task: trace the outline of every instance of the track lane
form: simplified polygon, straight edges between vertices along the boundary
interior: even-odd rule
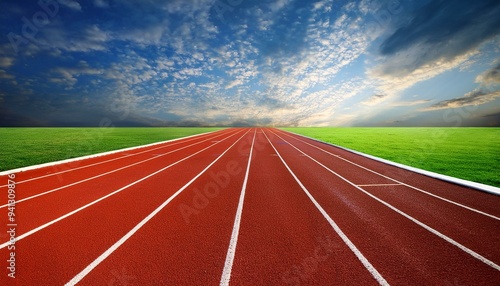
[[[326,283],[330,285],[341,284],[347,281],[360,285],[374,285],[376,281],[335,232],[287,170],[263,134],[259,132],[257,140],[263,142],[261,150],[256,151],[250,171],[236,250],[229,285],[281,285],[306,283],[312,285],[320,285]],[[356,276],[351,275],[355,272]]]
[[[232,223],[249,158],[249,149],[254,131],[250,130],[245,137],[238,142],[211,167],[191,184],[146,224],[81,280],[80,285],[95,285],[103,281],[108,281],[114,279],[112,269],[126,269],[127,276],[131,278],[131,284],[138,285],[217,285],[224,263],[225,254],[231,233]]]
[[[237,242],[239,237],[239,232],[246,192],[251,163],[254,156],[254,152],[255,140],[257,133],[255,129],[249,153],[249,157],[246,168],[244,179],[242,184],[241,193],[240,193],[232,230],[228,248],[221,277],[220,284],[222,286],[228,285],[231,277],[232,268],[236,251]]]
[[[392,205],[398,209],[447,236],[452,238],[461,244],[479,253],[487,259],[500,263],[500,251],[498,247],[500,240],[498,233],[500,229],[500,221],[491,218],[453,205],[443,201],[431,198],[422,193],[414,192],[406,186],[394,186],[392,187],[363,187],[364,190],[371,194]]]
[[[342,222],[341,217],[348,213],[357,220],[345,220],[346,227],[350,224],[357,224],[352,234],[360,244],[362,251],[366,246],[368,259],[374,260],[374,265],[381,268],[382,274],[389,273],[388,278],[389,283],[400,283],[407,284],[413,281],[426,281],[430,284],[446,283],[450,281],[473,284],[490,284],[494,281],[498,281],[500,272],[490,267],[410,221],[404,217],[362,193],[352,185],[344,181],[332,178],[330,184],[336,184],[335,191],[326,194],[317,190],[326,189],[321,180],[332,176],[326,169],[316,164],[305,163],[310,159],[304,156],[299,156],[300,152],[285,144],[281,144],[278,149],[286,149],[292,168],[300,174],[299,178],[311,178],[304,183],[314,189],[319,201],[324,204],[326,209],[333,214],[337,210],[343,208],[344,212],[336,214]],[[359,238],[360,229],[370,230],[363,238]],[[367,239],[373,243],[366,245]],[[308,153],[313,151],[307,148]],[[305,150],[306,146],[300,146]],[[494,241],[489,243],[496,245]],[[397,228],[399,232],[394,233]],[[322,160],[318,156],[317,160]],[[309,168],[304,168],[305,164]]]

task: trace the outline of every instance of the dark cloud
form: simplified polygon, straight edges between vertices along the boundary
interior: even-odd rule
[[[500,126],[500,112],[495,112],[497,113],[492,113],[481,116],[477,118],[479,122],[475,125],[478,126],[483,126],[496,127]]]
[[[480,121],[474,126],[483,126],[496,127],[500,126],[500,112],[497,112],[497,113],[485,115],[480,118]]]
[[[406,52],[412,49],[416,49],[409,55],[412,59],[412,65],[404,67],[411,72],[428,63],[440,59],[451,60],[460,55],[464,54],[500,33],[500,0],[481,0],[477,1],[461,0],[437,0],[429,2],[409,15],[404,15],[410,19],[385,39],[380,46],[380,53],[385,56],[391,56]],[[397,70],[387,69],[388,74],[398,72]]]
[[[477,77],[476,81],[482,84],[499,84],[500,82],[500,60],[499,63],[495,66],[489,70],[488,70],[482,74]]]
[[[264,109],[273,110],[284,109],[288,109],[293,108],[288,103],[281,100],[276,99],[266,96],[257,101],[257,105],[261,108]]]
[[[387,95],[381,94],[376,94],[371,97],[372,98],[377,99],[381,99],[387,97]]]
[[[4,108],[0,108],[0,127],[24,127],[28,126],[35,127],[45,126],[49,125],[44,122],[40,122],[39,120],[35,120],[26,116],[20,115],[12,112]]]
[[[125,118],[121,118],[115,114],[111,113],[106,113],[99,110],[94,110],[82,109],[78,111],[63,111],[59,110],[51,114],[41,112],[28,114],[12,111],[5,109],[0,109],[0,127],[49,127],[53,126],[64,127],[98,127],[102,125],[120,127],[143,127],[166,126],[202,126],[203,124],[199,122],[189,121],[169,121],[156,119],[135,114],[130,114]]]
[[[475,106],[484,104],[492,101],[496,99],[496,98],[500,98],[500,90],[492,91],[488,91],[480,89],[471,92],[461,97],[448,100],[441,101],[437,103],[432,105],[429,107],[424,109],[425,111],[434,110],[446,109],[451,108],[458,108],[466,106]]]
[[[0,93],[0,126],[6,127],[11,126],[50,126],[83,127],[83,126],[96,127],[102,125],[102,122],[107,122],[111,125],[116,126],[163,126],[165,122],[161,120],[142,115],[133,110],[111,110],[108,102],[95,100],[89,101],[85,96],[76,96],[68,94],[61,94],[57,95],[45,93],[37,94],[22,94],[22,91],[17,90],[10,92]]]
[[[395,120],[390,119],[388,120],[373,118],[366,119],[355,122],[352,126],[375,127],[385,127],[389,126],[394,127],[500,127],[500,112],[488,113],[479,109],[471,108],[466,108],[463,110],[437,110],[431,113],[422,113],[410,116],[412,118],[399,118]]]
[[[497,113],[489,114],[482,116],[482,117],[486,118],[495,117],[500,119],[500,112]]]
[[[369,105],[374,105],[380,102],[389,96],[386,94],[374,94],[366,100],[362,102],[362,104]]]

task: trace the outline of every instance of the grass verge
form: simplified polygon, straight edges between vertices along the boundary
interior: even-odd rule
[[[187,136],[222,129],[220,128],[175,128],[170,128],[0,128],[0,171],[2,171],[60,160],[72,158],[130,147],[173,139]]]
[[[434,172],[480,183],[500,187],[500,175],[498,170],[500,166],[500,128],[283,128],[283,129],[372,155],[396,162]]]

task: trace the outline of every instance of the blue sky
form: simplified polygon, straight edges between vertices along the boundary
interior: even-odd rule
[[[348,126],[500,126],[500,2],[496,0],[405,1],[391,0],[331,1],[255,0],[52,0],[26,1],[0,1],[0,126],[143,126],[202,125]]]

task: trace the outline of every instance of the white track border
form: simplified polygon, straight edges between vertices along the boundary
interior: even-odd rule
[[[223,128],[218,130],[201,133],[173,139],[169,140],[142,145],[120,149],[94,154],[73,158],[56,161],[18,168],[0,172],[0,176],[32,170],[52,166],[62,164],[98,157],[138,149],[158,145],[181,140],[188,138],[204,135],[225,130],[229,128]]]
[[[495,195],[500,196],[500,188],[488,185],[466,180],[453,177],[429,171],[417,168],[387,160],[382,158],[367,154],[347,148],[323,141],[317,139],[279,128],[276,128],[282,131],[291,133],[321,143],[335,147],[355,154],[396,167],[410,171],[427,176],[433,178],[463,186]]]

